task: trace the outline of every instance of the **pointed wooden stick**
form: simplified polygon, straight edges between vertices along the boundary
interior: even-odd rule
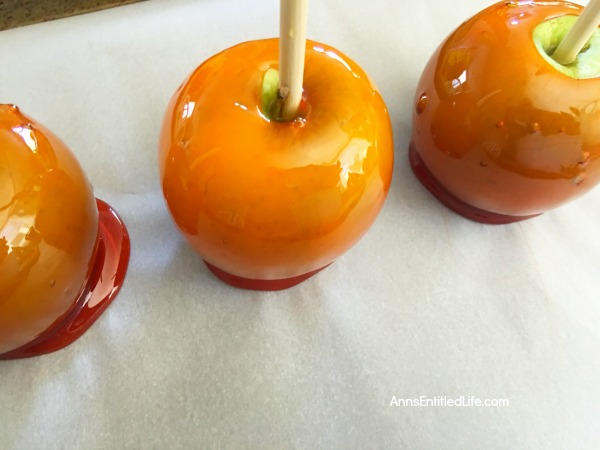
[[[591,0],[584,9],[572,27],[561,42],[551,57],[560,64],[565,65],[572,63],[600,24],[600,0]]]
[[[280,78],[278,96],[283,99],[283,106],[281,112],[281,120],[288,121],[296,118],[302,95],[306,39],[308,0],[280,0],[280,31],[279,62]]]

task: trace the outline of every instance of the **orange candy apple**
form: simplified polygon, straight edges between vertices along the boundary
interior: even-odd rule
[[[60,139],[47,129],[22,113],[13,105],[0,105],[0,359],[34,356],[60,349],[75,340],[89,327],[115,296],[123,280],[129,255],[129,242],[125,228],[114,212],[103,202],[94,198],[91,186],[75,157]]]
[[[587,192],[600,181],[600,69],[598,32],[573,65],[561,66],[549,56],[583,8],[572,3],[557,1],[505,1],[491,6],[464,23],[441,44],[425,68],[416,90],[410,158],[413,170],[424,185],[446,205],[470,219],[488,223],[508,223],[534,216],[554,208]]]
[[[331,47],[307,41],[302,101],[297,119],[287,122],[271,120],[262,105],[261,87],[265,73],[278,65],[278,39],[270,39],[243,43],[215,55],[196,69],[175,93],[167,109],[160,140],[160,173],[164,195],[172,217],[187,240],[217,276],[227,283],[243,288],[271,290],[287,288],[302,281],[328,265],[355,244],[373,223],[384,202],[390,185],[393,162],[392,131],[384,102],[365,72],[347,57]]]

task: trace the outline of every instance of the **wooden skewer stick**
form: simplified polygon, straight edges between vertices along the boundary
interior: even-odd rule
[[[559,63],[565,65],[572,63],[600,24],[600,0],[591,0],[584,9],[572,27],[558,46],[552,56],[553,59]]]
[[[308,0],[280,0],[280,29],[279,62],[280,77],[278,95],[283,101],[281,113],[281,120],[288,121],[295,119],[301,102],[304,71],[307,22]]]

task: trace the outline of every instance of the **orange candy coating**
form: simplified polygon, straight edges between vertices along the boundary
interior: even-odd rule
[[[21,113],[16,106],[0,104],[0,355],[30,342],[68,314],[75,306],[75,300],[89,275],[98,233],[98,212],[91,185],[71,152],[60,139],[47,129]]]
[[[326,266],[356,243],[374,221],[383,204],[390,186],[393,162],[392,130],[384,102],[364,71],[351,60],[331,47],[308,41],[305,62],[304,95],[298,120],[282,123],[268,120],[261,112],[261,82],[266,69],[278,66],[278,39],[270,39],[243,43],[215,55],[195,70],[175,93],[167,110],[161,134],[159,158],[163,191],[170,211],[176,223],[194,249],[210,264],[239,277],[270,280],[294,277]]]
[[[600,181],[600,78],[575,80],[556,70],[539,53],[532,39],[533,29],[545,20],[568,14],[579,15],[581,7],[571,2],[501,2],[487,8],[463,24],[444,41],[430,59],[419,82],[414,103],[412,149],[418,155],[433,177],[454,197],[470,206],[496,214],[519,217],[540,214],[584,194]]]

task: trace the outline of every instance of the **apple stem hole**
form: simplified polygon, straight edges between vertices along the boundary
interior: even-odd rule
[[[591,0],[583,10],[574,24],[556,49],[551,55],[554,60],[560,64],[564,65],[568,65],[574,62],[578,55],[585,47],[589,40],[600,24],[600,0]]]

